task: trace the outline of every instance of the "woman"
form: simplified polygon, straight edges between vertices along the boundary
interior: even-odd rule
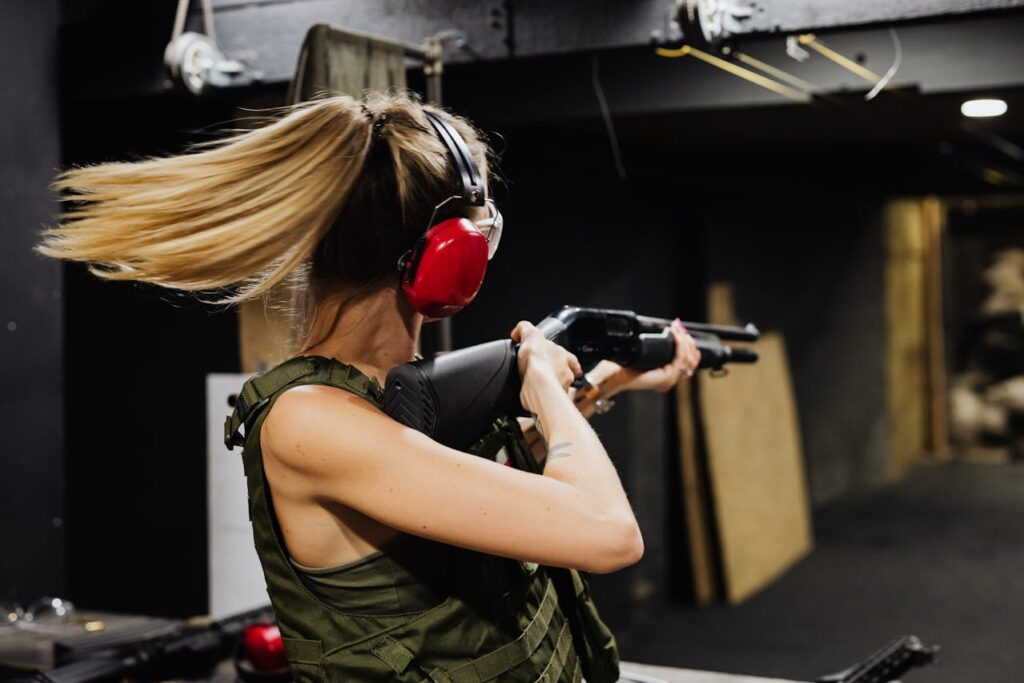
[[[86,262],[100,278],[144,281],[175,289],[221,293],[219,302],[240,302],[288,285],[304,300],[295,357],[245,386],[237,413],[246,427],[244,454],[255,540],[296,680],[573,681],[583,673],[594,683],[615,677],[616,647],[586,597],[585,584],[575,571],[610,572],[637,562],[643,553],[641,534],[614,467],[584,416],[613,394],[628,389],[667,389],[697,366],[699,352],[680,324],[673,327],[678,355],[670,366],[639,375],[606,362],[590,374],[599,389],[572,399],[567,388],[581,369],[572,354],[546,340],[526,321],[515,326],[523,405],[537,417],[534,425],[501,420],[467,453],[454,451],[382,414],[380,386],[390,368],[413,359],[424,319],[402,291],[394,265],[445,215],[467,217],[496,246],[496,210],[488,199],[482,208],[448,200],[459,192],[450,152],[425,114],[429,111],[455,129],[486,176],[487,152],[468,122],[398,93],[357,99],[334,97],[300,105],[278,121],[187,155],[69,170],[56,183],[74,203],[62,225],[46,233],[39,250],[50,256]],[[500,451],[517,467],[496,463]]]

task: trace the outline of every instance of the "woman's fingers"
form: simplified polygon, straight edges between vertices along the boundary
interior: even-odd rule
[[[575,354],[569,353],[568,356],[568,365],[573,374],[574,378],[579,375],[583,374],[583,371],[580,362]]]
[[[699,361],[699,351],[696,350],[696,344],[693,338],[687,331],[679,319],[676,319],[673,323],[671,329],[676,341],[676,355],[674,361],[675,366],[685,373],[688,377],[692,375],[696,368]]]
[[[690,338],[678,317],[672,324],[670,329],[675,340],[675,355],[673,361],[673,365],[685,369],[685,364],[687,360],[688,346],[687,340]]]
[[[699,367],[701,357],[701,353],[695,341],[692,337],[689,337],[689,362],[688,364],[690,375]]]
[[[529,322],[524,320],[519,322],[511,332],[510,337],[517,342],[521,342],[524,336],[533,325]]]
[[[520,371],[525,375],[527,366],[538,364],[550,372],[566,390],[583,371],[578,357],[545,338],[537,328],[527,321],[520,321],[510,333],[510,337],[520,344],[519,354]]]

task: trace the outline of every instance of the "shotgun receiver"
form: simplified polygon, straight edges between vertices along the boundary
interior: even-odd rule
[[[526,416],[519,399],[521,384],[516,355],[517,345],[510,338],[482,344],[401,365],[388,372],[384,390],[384,411],[394,419],[454,448],[464,449],[477,440],[492,422],[502,416]],[[669,329],[671,320],[638,315],[631,311],[564,306],[536,325],[547,338],[569,350],[577,356],[585,373],[603,359],[641,370],[657,368],[670,362],[674,356],[674,340]],[[754,363],[758,355],[749,349],[733,348],[722,341],[756,341],[761,334],[753,324],[737,327],[685,322],[701,353],[700,368],[721,369],[726,363]]]

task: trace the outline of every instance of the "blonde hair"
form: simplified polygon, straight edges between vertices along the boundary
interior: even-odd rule
[[[235,303],[260,296],[295,274],[309,271],[316,278],[319,264],[338,258],[342,264],[361,255],[347,255],[346,243],[376,262],[395,264],[397,255],[374,252],[411,248],[434,206],[453,191],[453,176],[446,149],[433,132],[417,99],[405,93],[372,93],[361,99],[344,96],[325,97],[286,109],[286,115],[265,126],[202,145],[182,155],[78,168],[61,173],[54,184],[69,205],[59,226],[45,230],[37,251],[48,256],[87,263],[92,273],[109,280],[136,280],[179,290],[213,292],[212,302]],[[482,172],[486,174],[486,147],[467,121],[435,109],[444,116],[466,139]],[[365,285],[383,276],[382,265],[351,276],[356,284]],[[319,278],[350,279],[343,266],[329,265]],[[374,202],[393,202],[394,210],[381,213],[365,207]],[[330,250],[319,249],[330,234]],[[346,212],[349,203],[363,208]],[[382,225],[383,215],[393,224]]]

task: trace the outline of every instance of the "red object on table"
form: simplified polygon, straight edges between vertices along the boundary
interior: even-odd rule
[[[257,671],[275,671],[288,666],[281,635],[277,625],[263,624],[248,626],[244,633],[243,641],[245,657]]]

